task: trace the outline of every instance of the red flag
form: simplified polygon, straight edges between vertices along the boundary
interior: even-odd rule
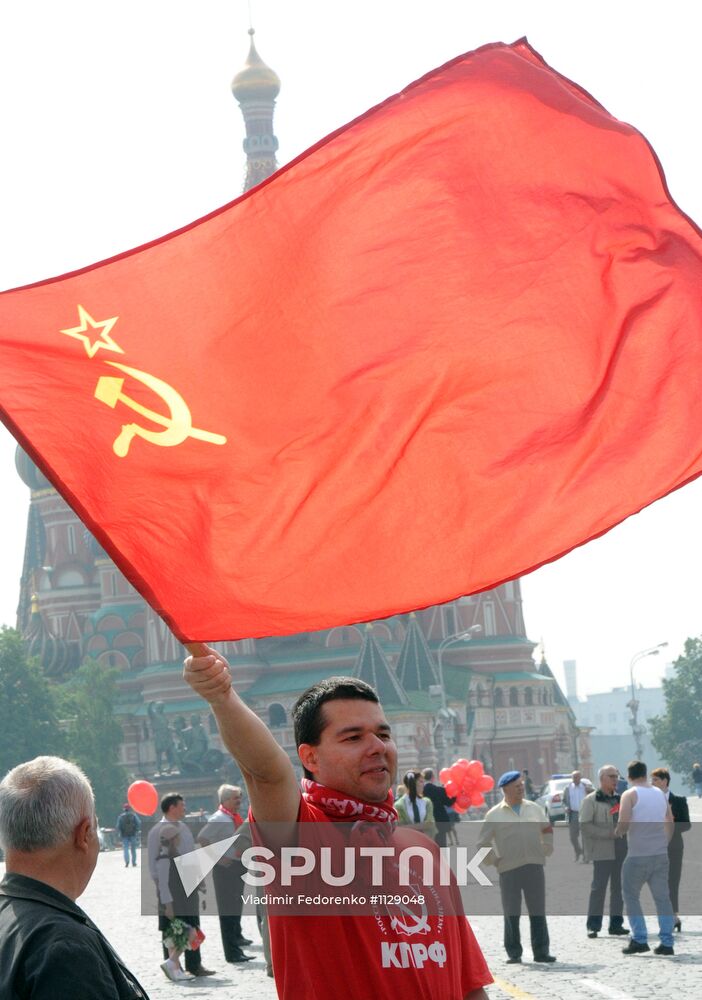
[[[702,472],[702,238],[670,200],[657,160],[642,137],[549,67],[523,42],[494,45],[457,58],[326,139],[249,194],[182,231],[105,263],[0,296],[3,418],[138,588],[183,639],[215,639],[292,632],[383,616],[487,588],[567,552]]]

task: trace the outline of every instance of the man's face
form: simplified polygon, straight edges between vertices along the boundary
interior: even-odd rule
[[[521,776],[503,787],[503,792],[505,799],[510,806],[519,804],[524,800],[525,788],[524,780]]]
[[[600,776],[600,786],[603,793],[609,796],[614,794],[619,776],[618,771],[613,768],[609,768]]]
[[[326,702],[321,709],[325,724],[318,746],[304,744],[298,749],[304,765],[314,776],[315,780],[329,787],[369,802],[384,802],[395,776],[397,764],[397,749],[391,736],[390,727],[379,704],[367,700],[351,699],[339,699]]]
[[[184,819],[186,812],[186,804],[184,800],[181,800],[170,807],[170,808],[166,814],[167,818],[172,821],[180,821]]]
[[[655,775],[651,775],[651,781],[652,785],[660,789],[664,792],[667,792],[668,788],[668,784],[664,778]]]
[[[572,773],[572,780],[573,782],[576,786],[580,784],[581,778],[581,773],[578,771],[576,771]]]
[[[229,799],[225,800],[224,805],[233,812],[238,812],[241,805],[242,799],[242,793],[232,794]]]

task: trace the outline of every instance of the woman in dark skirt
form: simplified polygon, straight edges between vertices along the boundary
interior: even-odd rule
[[[674,795],[669,789],[670,779],[670,773],[667,768],[660,767],[651,771],[651,782],[665,794],[670,806],[674,821],[674,833],[668,845],[669,871],[669,889],[671,905],[675,915],[674,929],[680,933],[682,927],[679,913],[679,890],[683,862],[684,846],[682,834],[691,828],[687,797]]]

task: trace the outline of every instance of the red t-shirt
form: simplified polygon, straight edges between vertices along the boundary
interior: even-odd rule
[[[426,914],[415,923],[394,919],[387,908],[379,907],[373,915],[278,915],[268,912],[274,974],[280,1000],[362,1000],[390,996],[397,1000],[462,1000],[471,992],[494,981],[462,908],[457,886],[434,887],[443,899],[445,912]],[[398,827],[393,836],[395,847],[417,846],[430,847],[438,859],[438,848],[428,838],[406,827]],[[321,810],[302,800],[298,822],[331,822]]]

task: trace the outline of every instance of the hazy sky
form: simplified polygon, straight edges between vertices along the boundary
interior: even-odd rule
[[[248,8],[244,0],[123,0],[119,4],[102,0],[35,0],[30,4],[6,4],[0,17],[0,84],[4,98],[1,200],[0,288],[8,288],[69,271],[168,233],[238,196],[244,175],[243,121],[229,88],[248,51]],[[552,66],[587,89],[616,116],[637,126],[656,148],[675,200],[695,221],[702,221],[702,144],[699,121],[702,70],[690,4],[641,2],[444,2],[357,2],[353,4],[259,0],[252,3],[259,52],[283,80],[275,120],[282,164],[326,134],[446,60],[490,41],[510,42],[524,35]],[[698,526],[702,487],[698,481],[654,505],[602,538],[523,579],[524,610],[529,637],[544,640],[548,659],[558,674],[563,659],[578,660],[580,692],[605,690],[628,681],[629,662],[636,652],[667,639],[667,654],[638,663],[637,678],[653,684],[666,662],[680,653],[685,638],[702,632],[701,585],[702,543]],[[4,470],[0,532],[0,622],[14,624],[29,492],[13,471],[14,441],[0,427],[0,469]]]

